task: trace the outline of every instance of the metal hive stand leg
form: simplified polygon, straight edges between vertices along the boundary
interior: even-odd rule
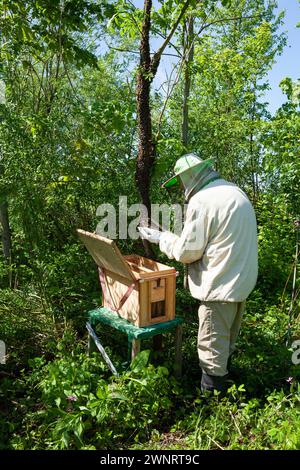
[[[96,347],[96,349],[98,349],[109,368],[114,375],[119,376],[118,372],[117,371],[109,357],[106,352],[99,340],[99,339],[96,334],[91,325],[88,321],[86,325],[89,335],[89,346],[92,339]]]

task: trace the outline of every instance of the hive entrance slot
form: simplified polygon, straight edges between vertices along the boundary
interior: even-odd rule
[[[165,300],[151,303],[151,319],[157,318],[158,317],[165,316]]]

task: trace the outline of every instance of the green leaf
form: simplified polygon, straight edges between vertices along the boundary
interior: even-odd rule
[[[58,408],[60,407],[61,403],[61,397],[59,397],[55,399],[55,402]]]
[[[144,350],[137,355],[132,362],[130,367],[133,372],[139,372],[144,368],[147,366],[149,359],[150,354],[150,350]]]

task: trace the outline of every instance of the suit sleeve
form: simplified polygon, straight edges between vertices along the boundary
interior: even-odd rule
[[[189,264],[199,260],[202,256],[205,250],[208,240],[208,229],[207,218],[203,212],[197,207],[189,205],[183,230],[180,236],[178,236],[170,232],[164,232],[161,237],[159,246],[161,251],[167,255],[171,259],[175,259],[180,262]]]

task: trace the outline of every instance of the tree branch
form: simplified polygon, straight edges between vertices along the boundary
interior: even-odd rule
[[[107,45],[110,49],[122,52],[126,52],[136,54],[140,54],[140,52],[138,51],[127,49],[119,48],[112,46],[108,44]],[[180,58],[180,56],[176,54],[166,53],[161,54],[164,56],[170,56],[178,58]],[[156,53],[152,52],[149,54],[153,55]]]
[[[157,128],[156,137],[155,136],[156,141],[159,140],[160,136],[160,132],[162,120],[169,100],[173,92],[173,91],[179,80],[181,71],[184,63],[184,59],[182,59],[180,63],[175,65],[172,70],[170,76],[171,77],[167,80],[168,86],[168,88],[166,94],[166,98],[160,113],[158,120]],[[173,73],[178,66],[178,70],[175,78],[172,84],[171,82],[171,78],[173,74]]]
[[[168,35],[165,40],[161,46],[156,52],[153,57],[151,61],[151,72],[153,76],[155,75],[161,58],[162,54],[169,43],[175,32],[179,24],[190,4],[190,0],[187,0],[182,8],[182,9],[177,19]]]
[[[173,47],[176,51],[179,57],[182,57],[182,55],[179,48],[173,43],[170,41],[169,40],[169,45]],[[165,41],[166,37],[166,36],[159,31],[157,30],[153,27],[152,30],[153,28],[153,33],[158,35],[164,39]]]
[[[262,18],[262,16],[260,15],[256,15],[254,16],[248,16],[242,17],[244,16],[236,17],[224,18],[217,20],[213,21],[202,26],[201,27],[196,35],[197,36],[201,34],[203,30],[204,30],[213,25],[219,23],[223,23],[229,21],[234,21],[248,19],[255,19]]]

